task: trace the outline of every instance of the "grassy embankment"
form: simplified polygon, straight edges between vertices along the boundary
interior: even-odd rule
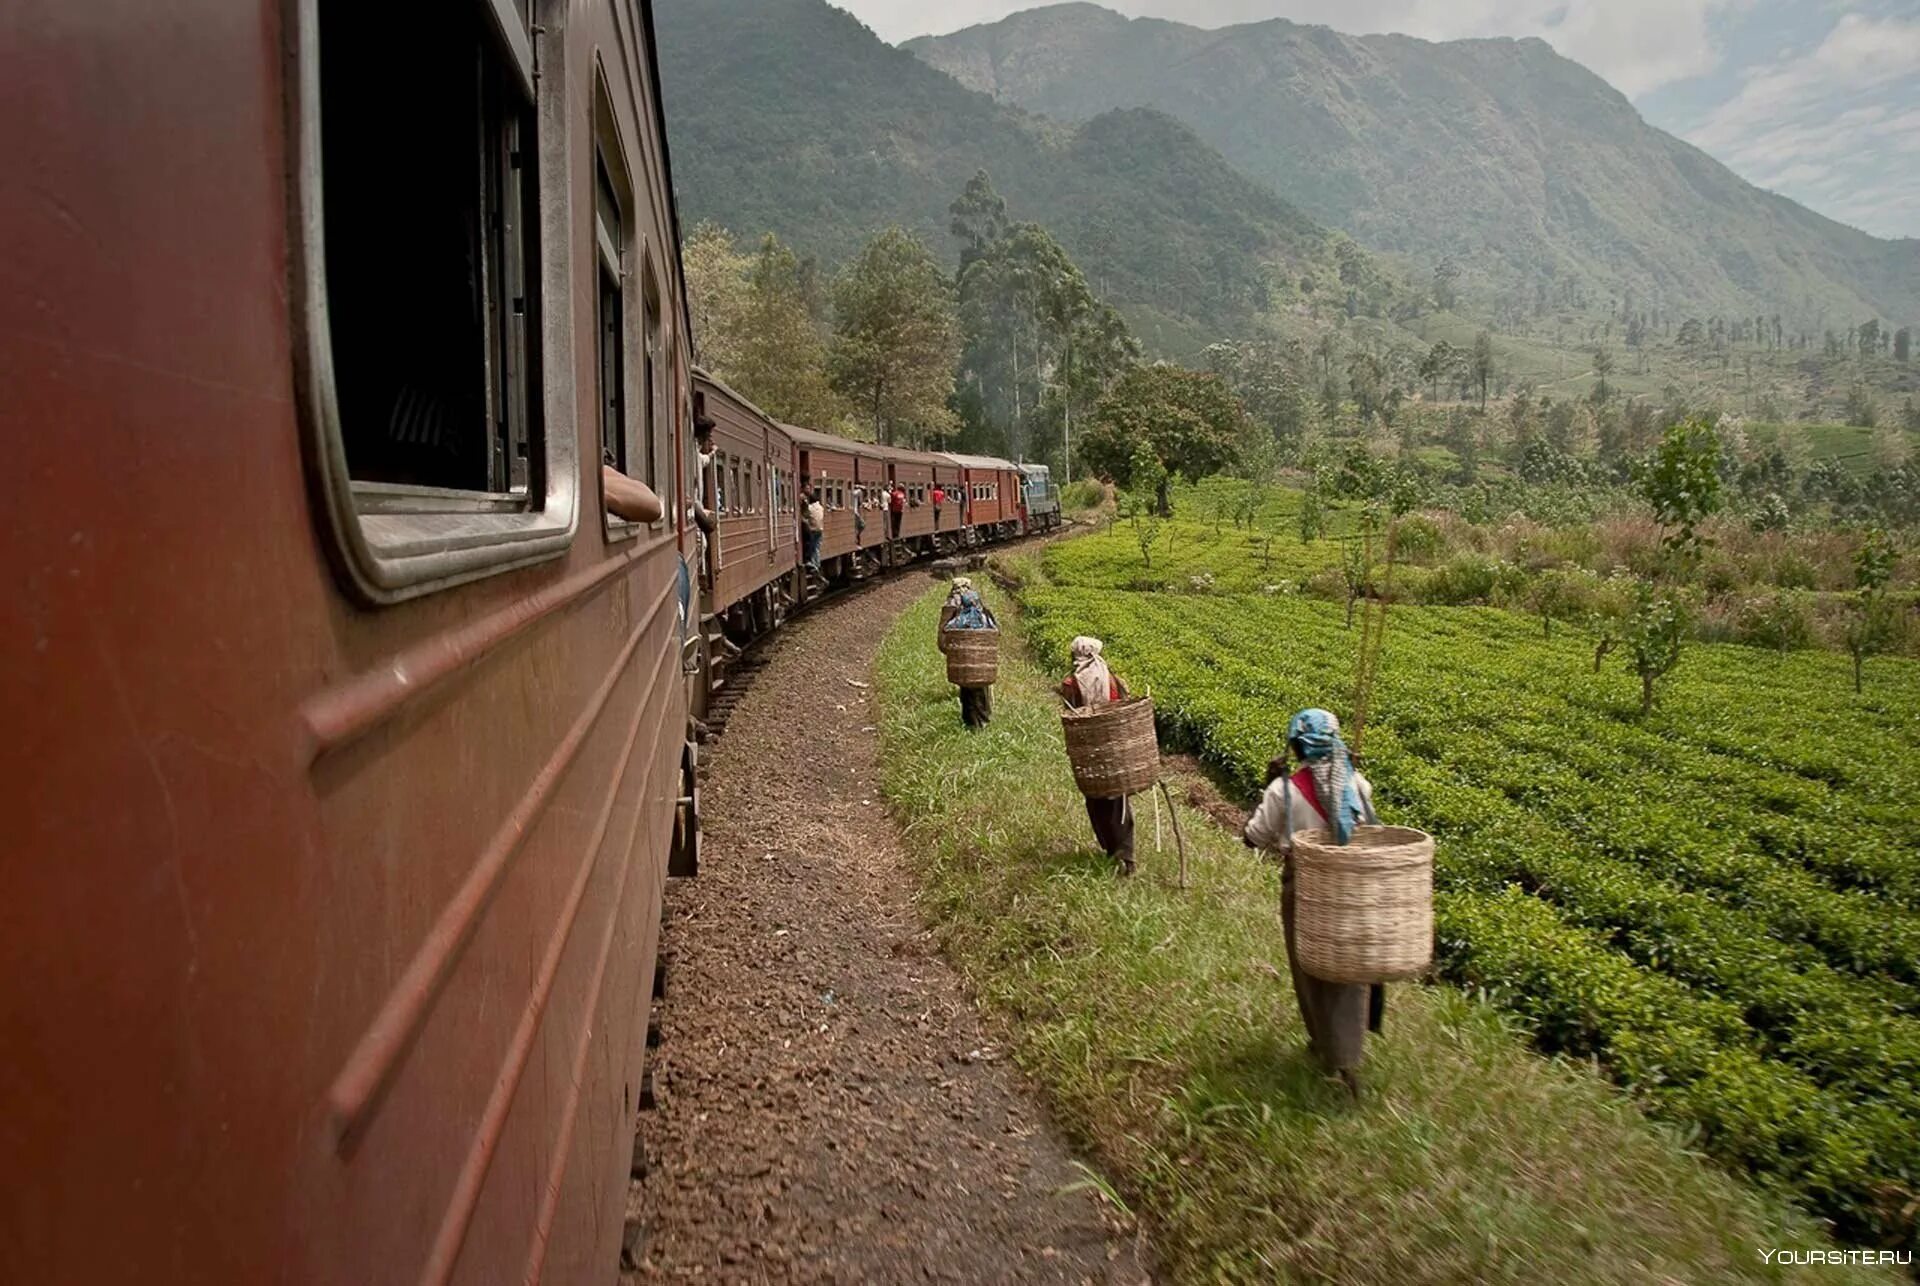
[[[1826,1246],[1803,1219],[1707,1165],[1584,1065],[1533,1056],[1493,1011],[1453,989],[1397,986],[1390,998],[1386,1033],[1370,1053],[1367,1101],[1354,1108],[1304,1060],[1299,1022],[1285,978],[1276,873],[1199,813],[1181,810],[1194,868],[1191,889],[1174,888],[1172,851],[1154,854],[1152,813],[1141,815],[1142,876],[1118,882],[1094,847],[1065,762],[1055,705],[1040,674],[1020,655],[1018,622],[997,602],[1009,631],[993,726],[978,736],[964,732],[933,641],[938,591],[902,615],[878,660],[888,795],[922,861],[925,910],[985,1007],[1009,1026],[1015,1057],[1040,1085],[1068,1133],[1095,1158],[1117,1198],[1143,1219],[1165,1266],[1176,1280],[1508,1281],[1569,1280],[1620,1282],[1784,1279],[1760,1248]],[[1821,1268],[1822,1281],[1857,1270]]]

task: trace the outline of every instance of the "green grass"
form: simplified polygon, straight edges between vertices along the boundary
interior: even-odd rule
[[[1023,626],[1009,605],[995,601],[1008,635],[992,727],[966,734],[933,644],[938,591],[901,616],[877,660],[888,796],[921,860],[925,909],[982,1003],[1009,1026],[1015,1056],[1049,1098],[1057,1119],[1095,1160],[1120,1199],[1143,1219],[1170,1277],[1182,1281],[1652,1281],[1783,1280],[1789,1275],[1762,1262],[1760,1247],[1823,1248],[1818,1233],[1783,1204],[1712,1169],[1582,1063],[1536,1057],[1492,1009],[1451,988],[1393,987],[1385,1033],[1369,1053],[1367,1101],[1355,1108],[1309,1065],[1285,972],[1276,872],[1199,814],[1182,809],[1194,874],[1190,890],[1175,889],[1173,852],[1154,853],[1152,812],[1140,811],[1141,876],[1120,882],[1095,847],[1065,763],[1056,708],[1043,676],[1017,652]],[[1854,1270],[1822,1268],[1823,1281]]]

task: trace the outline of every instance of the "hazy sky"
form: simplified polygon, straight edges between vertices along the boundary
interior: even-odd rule
[[[1351,33],[1393,31],[1436,40],[1474,36],[1536,36],[1600,74],[1633,99],[1649,121],[1704,148],[1749,180],[1880,236],[1920,236],[1920,0],[1198,0],[1105,0],[1108,7],[1132,16],[1156,16],[1212,27],[1276,17],[1327,25]],[[1037,6],[1032,0],[835,0],[889,41],[953,30]]]

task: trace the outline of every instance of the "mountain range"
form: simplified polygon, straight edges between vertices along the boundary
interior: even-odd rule
[[[1606,82],[1537,39],[1430,42],[1397,35],[1352,36],[1278,19],[1211,30],[1158,19],[1130,19],[1090,3],[1044,7],[950,35],[910,40],[904,47],[968,88],[1070,125],[1119,108],[1157,108],[1191,128],[1237,169],[1322,223],[1343,230],[1367,247],[1405,257],[1415,275],[1450,256],[1461,269],[1462,294],[1482,311],[1557,309],[1622,296],[1678,316],[1784,314],[1789,328],[1845,327],[1871,318],[1920,320],[1920,239],[1877,239],[1749,184],[1700,150],[1651,126]]]
[[[977,170],[987,170],[1015,218],[1045,224],[1154,351],[1182,353],[1246,326],[1263,302],[1269,266],[1331,262],[1331,234],[1267,187],[1237,172],[1179,121],[1151,109],[1120,107],[1065,126],[996,101],[881,40],[851,16],[819,0],[656,0],[655,17],[677,192],[686,225],[712,219],[749,243],[767,231],[829,266],[845,261],[872,233],[893,223],[908,227],[955,261],[948,208]]]

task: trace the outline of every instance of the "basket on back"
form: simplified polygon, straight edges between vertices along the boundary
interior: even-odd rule
[[[1160,765],[1152,699],[1140,697],[1064,711],[1062,718],[1066,745],[1075,780],[1082,794],[1089,798],[1117,798],[1145,792],[1158,780]]]
[[[949,630],[942,633],[946,657],[948,682],[963,687],[991,686],[997,679],[999,631],[990,630]]]
[[[1347,845],[1339,845],[1327,830],[1300,831],[1293,836],[1295,946],[1301,968],[1314,977],[1335,983],[1375,983],[1409,978],[1427,970],[1433,955],[1433,839],[1424,832],[1402,827],[1360,826],[1354,830]]]
[[[943,653],[947,650],[947,624],[962,610],[955,604],[942,605],[937,633],[938,646]]]

